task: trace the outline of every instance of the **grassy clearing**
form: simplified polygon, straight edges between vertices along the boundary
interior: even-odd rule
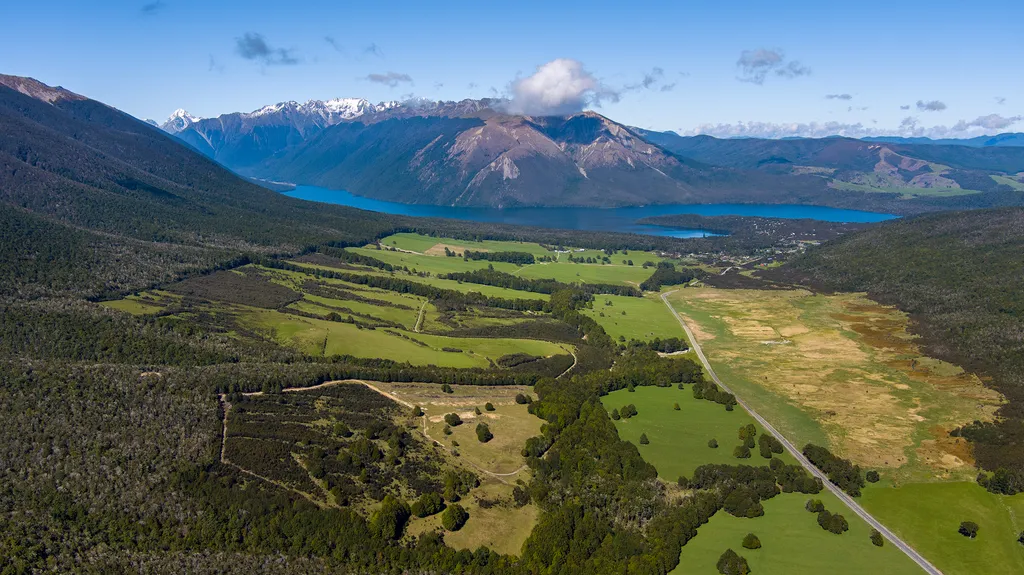
[[[763,502],[766,515],[756,518],[736,518],[721,510],[705,525],[699,528],[698,535],[682,548],[679,566],[671,573],[717,573],[715,562],[728,547],[746,558],[753,573],[760,575],[786,575],[810,573],[825,573],[839,575],[860,575],[866,573],[881,573],[895,575],[922,573],[920,568],[888,542],[881,549],[870,542],[870,528],[829,493],[812,496],[823,501],[827,509],[841,513],[850,524],[850,530],[839,536],[823,530],[817,523],[815,514],[805,511],[804,504],[810,496],[802,494],[782,494]],[[747,533],[755,533],[763,546],[755,551],[742,548],[742,540]]]
[[[1024,547],[1015,540],[1024,528],[1024,494],[1009,497],[991,494],[973,482],[952,482],[948,483],[907,484],[899,487],[868,488],[860,501],[866,509],[908,543],[924,555],[946,575],[962,575],[986,573],[1024,573]],[[980,526],[978,538],[972,540],[964,537],[957,532],[960,521],[975,521]]]
[[[836,189],[847,191],[853,191],[873,193],[900,194],[901,199],[909,199],[919,197],[948,197],[977,194],[981,191],[958,188],[928,188],[906,187],[873,186],[844,182],[834,181],[829,185]]]
[[[424,253],[436,246],[445,245],[451,249],[455,247],[477,251],[513,251],[531,253],[537,256],[548,255],[553,253],[535,243],[484,240],[478,241],[433,237],[410,233],[399,233],[385,238],[380,241],[382,245],[415,252]],[[443,257],[443,247],[440,251]]]
[[[691,389],[688,385],[684,390],[673,388],[640,387],[631,393],[626,390],[613,392],[602,398],[602,403],[609,412],[629,404],[636,405],[639,414],[629,419],[615,422],[621,437],[637,446],[644,459],[656,467],[662,479],[673,482],[681,475],[691,477],[697,466],[711,463],[763,465],[768,461],[760,457],[755,448],[751,459],[739,460],[732,456],[732,449],[741,443],[738,437],[738,428],[755,421],[740,407],[731,412],[725,410],[723,406],[713,402],[693,398]],[[651,443],[642,446],[638,441],[641,434],[646,434]],[[708,447],[709,439],[716,439],[720,446],[715,449]],[[787,463],[795,463],[787,453],[779,457]],[[673,404],[679,402],[680,411],[674,410]]]
[[[648,278],[653,272],[653,268],[644,269],[639,263],[633,266],[617,264],[583,264],[563,262],[541,263],[523,267],[516,275],[526,278],[539,279],[547,279],[551,278],[566,283],[597,283],[638,285]]]
[[[440,522],[440,514],[421,519],[413,518],[410,522],[407,533],[414,536],[430,531],[443,531],[446,544],[456,549],[463,549],[474,551],[482,545],[502,554],[519,555],[523,545],[537,522],[539,511],[535,505],[531,504],[517,509],[511,502],[511,486],[492,479],[485,481],[459,502],[468,511],[469,519],[463,528],[456,532],[444,532]]]
[[[477,292],[489,297],[497,297],[511,299],[549,299],[548,295],[544,294],[478,284],[460,282],[455,280],[440,279],[435,277],[425,277],[403,274],[398,277],[423,284],[464,293]],[[388,276],[389,274],[383,272],[363,274],[368,275]],[[325,278],[328,283],[342,282]]]
[[[671,315],[657,296],[650,295],[642,298],[608,295],[595,295],[593,309],[584,309],[583,313],[595,319],[614,340],[623,337],[627,339],[650,340],[656,337],[664,338],[675,337],[683,338],[685,335],[675,318]]]
[[[161,306],[148,303],[136,296],[129,296],[123,299],[101,302],[102,306],[122,311],[135,315],[144,315],[157,312],[163,309]]]
[[[495,338],[452,338],[400,330],[360,329],[354,325],[289,315],[273,311],[254,310],[249,314],[241,316],[240,320],[260,328],[271,330],[276,340],[284,344],[294,346],[311,355],[348,355],[371,358],[375,357],[409,362],[416,365],[435,365],[445,367],[488,367],[489,361],[511,353],[525,353],[544,356],[566,353],[553,343],[534,340]],[[462,349],[462,352],[444,352],[443,347]]]
[[[1024,181],[1005,176],[994,175],[990,175],[991,178],[998,183],[1007,185],[1018,191],[1024,191]]]
[[[836,452],[868,468],[877,468],[896,483],[973,477],[971,453],[964,442],[948,436],[949,429],[976,419],[990,419],[1000,399],[997,393],[985,389],[978,378],[951,365],[923,356],[907,330],[907,316],[855,294],[825,296],[799,291],[720,290],[700,288],[681,290],[670,297],[673,304],[697,329],[697,337],[716,370],[742,396],[797,444],[824,441]]]
[[[446,257],[443,253],[439,256],[433,255],[423,255],[404,252],[381,250],[366,248],[346,248],[350,251],[375,258],[395,266],[404,266],[419,272],[428,271],[434,274],[444,274],[458,272],[465,272],[487,268],[490,264],[498,271],[509,273],[515,272],[519,268],[516,264],[501,262],[491,262],[484,260],[471,260],[465,261],[460,257]]]
[[[522,468],[525,463],[520,451],[527,438],[539,434],[542,421],[526,412],[526,406],[515,403],[514,398],[517,393],[532,393],[531,388],[516,386],[453,386],[453,394],[442,393],[440,384],[406,383],[374,383],[382,391],[402,400],[421,407],[426,416],[426,435],[441,442],[448,450],[460,453],[455,460],[468,466],[481,477],[482,484],[460,502],[470,514],[470,519],[461,531],[445,534],[445,541],[454,548],[474,550],[483,544],[500,553],[518,554],[536,522],[539,511],[533,504],[516,509],[510,495],[516,479],[529,480],[529,470],[503,478],[503,482],[480,471],[481,469],[497,473],[510,473]],[[440,516],[413,520],[409,528],[410,535],[440,528]],[[443,435],[443,415],[458,412],[465,423],[454,428],[451,436]],[[495,437],[489,443],[481,444],[474,433],[477,421],[486,421]],[[495,412],[487,412],[484,407],[489,401],[495,408]],[[477,406],[482,411],[482,418],[474,413]],[[455,440],[459,447],[451,445]]]

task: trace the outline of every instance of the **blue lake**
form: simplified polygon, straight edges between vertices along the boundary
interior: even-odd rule
[[[360,197],[344,191],[308,186],[299,186],[294,190],[284,194],[294,198],[349,206],[367,210],[409,216],[447,218],[553,228],[634,233],[682,238],[699,237],[705,233],[699,230],[670,228],[638,224],[637,220],[652,216],[682,214],[755,216],[794,219],[805,218],[836,222],[873,223],[898,217],[889,214],[816,206],[756,204],[708,204],[664,205],[612,208],[584,208],[568,207],[546,208],[485,208],[438,206],[395,203]]]

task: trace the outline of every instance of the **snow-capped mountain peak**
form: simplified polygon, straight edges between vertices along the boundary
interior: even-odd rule
[[[186,129],[195,123],[199,122],[202,118],[194,116],[183,109],[177,109],[160,127],[164,130],[172,134],[180,132]]]

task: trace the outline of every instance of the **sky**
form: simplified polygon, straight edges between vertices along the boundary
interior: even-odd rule
[[[376,102],[414,97],[447,100],[488,97],[509,98],[510,111],[535,114],[595,110],[616,121],[649,129],[731,136],[903,135],[907,136],[960,137],[1024,130],[1024,1],[990,1],[726,2],[621,2],[487,2],[391,0],[387,2],[187,0],[54,0],[45,3],[7,2],[3,10],[6,25],[0,39],[0,73],[27,76],[86,95],[142,118],[162,120],[179,107],[201,117],[255,109],[280,101],[360,97]]]

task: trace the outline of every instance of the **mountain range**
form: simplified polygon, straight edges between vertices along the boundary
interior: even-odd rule
[[[371,102],[360,99],[278,103],[250,112],[198,119],[179,109],[162,127],[205,154],[244,176],[345,190],[361,196],[404,203],[488,207],[539,206],[615,206],[679,203],[806,203],[910,213],[957,207],[981,207],[1021,203],[1024,189],[1024,151],[1013,134],[964,145],[906,140],[874,141],[841,138],[769,140],[679,136],[673,132],[655,132],[623,125],[595,112],[539,117],[508,114],[503,100]]]

